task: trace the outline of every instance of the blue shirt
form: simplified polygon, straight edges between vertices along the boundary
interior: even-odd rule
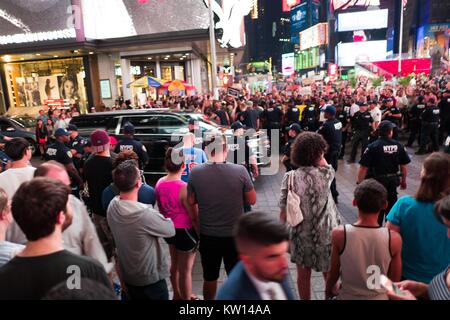
[[[405,196],[398,200],[389,213],[387,219],[390,223],[400,227],[400,232],[403,240],[402,255],[402,263],[403,267],[402,274],[403,278],[429,284],[430,281],[450,264],[450,240],[447,236],[447,230],[446,226],[439,222],[433,213],[434,203],[430,202],[420,202],[410,196]]]
[[[182,148],[183,153],[185,160],[185,169],[183,173],[181,178],[182,180],[183,181],[187,183],[189,178],[190,173],[193,167],[194,167],[199,164],[206,163],[208,160],[205,152],[201,149],[193,147],[189,148]]]
[[[138,192],[138,202],[154,206],[155,204],[155,192],[154,188],[146,184],[143,184],[140,188]],[[107,210],[110,203],[117,194],[114,191],[111,185],[109,185],[109,186],[105,188],[102,194],[102,205],[105,210]]]

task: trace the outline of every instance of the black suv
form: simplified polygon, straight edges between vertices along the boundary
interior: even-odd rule
[[[144,171],[148,175],[165,173],[163,167],[165,151],[169,147],[179,145],[184,134],[188,132],[188,123],[190,119],[198,120],[200,128],[204,134],[207,132],[221,132],[227,135],[232,135],[231,131],[227,128],[219,126],[207,119],[204,115],[196,113],[176,112],[172,112],[167,109],[152,109],[148,110],[129,110],[109,112],[105,112],[83,115],[73,118],[70,123],[77,125],[80,136],[88,138],[94,129],[103,129],[107,131],[109,135],[115,136],[119,141],[123,136],[123,127],[125,123],[130,122],[135,128],[135,138],[143,143],[147,150],[150,160]],[[258,159],[259,165],[268,165],[268,158],[263,151],[259,142],[259,137],[256,135],[249,140],[250,147],[255,149]]]
[[[37,147],[35,129],[35,127],[30,119],[32,118],[25,117],[11,118],[0,116],[0,133],[5,136],[13,138],[20,137],[24,138],[29,141],[31,147],[34,155],[36,153]]]

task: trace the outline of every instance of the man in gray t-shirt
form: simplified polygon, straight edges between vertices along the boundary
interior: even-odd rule
[[[227,155],[227,142],[224,135],[210,138],[206,143],[206,149],[210,162],[194,167],[189,177],[188,188],[189,200],[191,205],[198,204],[198,220],[200,224],[200,250],[205,284],[204,289],[204,300],[211,300],[215,298],[221,263],[223,259],[227,275],[238,261],[238,256],[232,235],[232,231],[239,218],[244,212],[244,203],[251,205],[256,204],[256,193],[249,175],[245,167],[241,165],[226,163]]]

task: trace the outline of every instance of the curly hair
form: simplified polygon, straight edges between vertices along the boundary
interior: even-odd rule
[[[114,169],[118,167],[121,163],[128,160],[132,160],[135,162],[137,167],[139,166],[139,158],[137,154],[132,150],[123,150],[125,151],[121,151],[116,157],[113,162],[112,168]]]
[[[327,150],[328,146],[326,142],[323,137],[319,134],[311,132],[303,132],[297,136],[292,145],[291,160],[292,163],[299,167],[313,166],[317,166],[322,156]]]

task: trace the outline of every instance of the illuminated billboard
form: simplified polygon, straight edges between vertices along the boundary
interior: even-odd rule
[[[183,6],[178,1],[166,0],[149,0],[145,1],[129,0],[82,0],[83,16],[83,20],[86,38],[91,39],[104,39],[126,37],[141,35],[183,31],[199,29],[207,29],[209,26],[209,11],[203,0],[183,0]]]
[[[76,31],[74,27],[72,17],[71,0],[42,0],[38,1],[16,0],[2,0],[0,3],[0,45],[19,43],[33,42],[64,39],[76,39]]]
[[[293,52],[291,53],[283,54],[282,57],[282,72],[284,76],[289,76],[295,73],[295,56]]]
[[[338,32],[350,31],[361,30],[366,30],[386,28],[388,27],[388,9],[384,9],[380,10],[375,10],[354,12],[342,13],[338,14],[337,24],[338,28]]]
[[[290,20],[291,32],[291,42],[295,44],[299,44],[299,32],[307,28],[310,24],[308,17],[308,6],[306,2],[305,2],[291,10]]]
[[[337,62],[339,66],[353,66],[359,61],[378,61],[385,60],[387,53],[387,40],[380,40],[378,41],[371,41],[348,43],[339,43],[336,48],[337,52],[338,61]]]
[[[317,47],[328,43],[328,23],[321,23],[309,28],[302,32],[300,32],[300,50],[305,50],[313,47]]]
[[[295,6],[301,3],[301,0],[282,0],[282,11],[285,12],[290,12],[291,9]]]
[[[359,7],[363,8],[371,6],[379,6],[380,4],[380,0],[334,0],[330,1],[330,11],[333,12],[337,10],[344,10],[348,9],[352,7]]]

